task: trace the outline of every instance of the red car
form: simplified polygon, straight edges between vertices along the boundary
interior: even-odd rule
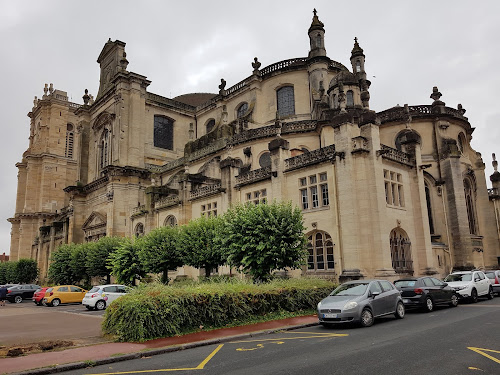
[[[45,295],[46,290],[50,288],[47,287],[45,287],[36,290],[32,298],[33,302],[37,305],[42,305],[42,302]]]

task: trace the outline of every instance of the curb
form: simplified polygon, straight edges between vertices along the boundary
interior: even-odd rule
[[[247,338],[257,336],[275,333],[281,331],[288,331],[320,325],[317,321],[313,323],[311,323],[289,326],[261,331],[257,331],[239,335],[230,336],[174,346],[134,353],[92,361],[92,366],[89,366],[89,362],[78,362],[54,366],[54,367],[29,370],[21,372],[11,373],[11,375],[41,375],[58,373],[68,371],[81,369],[118,362],[142,358],[142,357],[158,355],[189,349],[211,345],[230,342]]]

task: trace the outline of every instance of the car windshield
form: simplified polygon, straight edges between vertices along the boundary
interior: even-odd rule
[[[495,273],[493,272],[486,272],[485,275],[490,279],[495,279]]]
[[[411,287],[415,286],[416,281],[414,280],[397,280],[399,281],[395,281],[394,284],[397,287]]]
[[[444,281],[447,282],[466,281],[471,281],[472,279],[472,274],[449,274]]]
[[[359,296],[363,295],[366,291],[368,284],[369,283],[348,283],[340,286],[335,289],[330,295],[331,296]]]
[[[53,290],[53,288],[49,288],[45,291],[48,293],[52,292]]]
[[[97,292],[101,289],[98,287],[94,286],[90,291],[89,289],[89,293],[92,293]]]

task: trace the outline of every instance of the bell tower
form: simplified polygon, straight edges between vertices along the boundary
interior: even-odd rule
[[[326,56],[326,51],[324,41],[324,36],[325,32],[324,25],[319,19],[317,15],[317,11],[315,8],[313,11],[314,16],[310,27],[308,31],[310,42],[310,49],[308,57],[310,58],[320,56]]]

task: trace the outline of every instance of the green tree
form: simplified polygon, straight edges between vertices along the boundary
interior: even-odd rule
[[[139,250],[139,258],[146,272],[157,273],[162,273],[162,283],[169,283],[168,271],[183,266],[183,262],[182,255],[177,246],[178,227],[165,226],[157,228],[153,230],[145,236],[136,239],[136,245]]]
[[[16,269],[17,281],[20,283],[32,283],[37,279],[39,272],[38,266],[36,260],[32,259],[20,259],[16,262],[15,271]]]
[[[56,284],[71,284],[75,283],[75,276],[73,272],[71,265],[73,254],[77,245],[75,244],[64,244],[59,247],[51,256],[50,260],[51,260],[48,271],[48,276],[51,281]]]
[[[135,280],[140,279],[146,275],[146,272],[138,257],[138,249],[133,240],[125,239],[116,250],[115,252],[111,253],[110,258],[109,258],[113,275],[117,278],[118,282],[129,285],[135,285]]]
[[[87,261],[87,255],[90,249],[94,247],[96,243],[90,242],[88,243],[76,244],[73,249],[70,264],[71,271],[73,275],[73,284],[79,284],[83,283],[84,286],[87,287],[91,284],[90,281],[90,276],[87,271],[86,265]]]
[[[8,283],[7,274],[8,262],[0,262],[0,285]]]
[[[203,217],[191,221],[186,225],[180,227],[178,239],[178,248],[183,255],[185,264],[198,268],[205,268],[205,276],[210,276],[211,270],[227,263],[227,257],[221,246],[221,242],[217,240],[221,234],[222,226],[222,217]]]
[[[273,271],[286,268],[298,269],[304,264],[306,257],[306,247],[307,241],[305,235],[302,214],[299,208],[292,208],[291,202],[275,202],[271,204],[245,205],[238,205],[228,211],[224,216],[224,236],[219,237],[223,246],[227,249],[229,263],[236,267],[240,267],[244,273],[250,274],[255,281],[267,281]]]
[[[111,270],[110,255],[118,249],[118,248],[125,239],[121,237],[103,237],[97,241],[94,245],[88,249],[86,261],[86,266],[87,272],[90,277],[105,277],[108,284],[112,281],[110,280]]]
[[[15,283],[19,282],[17,276],[17,270],[16,272],[17,265],[17,261],[9,261],[5,263],[6,265],[5,271],[6,283]]]

